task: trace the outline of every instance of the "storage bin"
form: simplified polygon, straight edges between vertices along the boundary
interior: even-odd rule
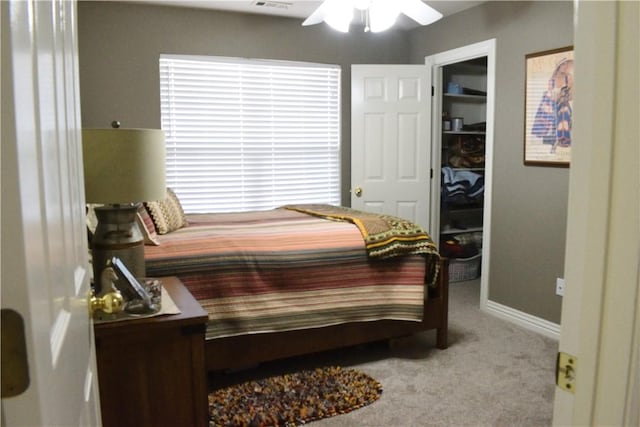
[[[481,258],[481,253],[472,257],[466,258],[451,258],[449,264],[449,282],[457,282],[475,279],[479,276],[480,272]]]

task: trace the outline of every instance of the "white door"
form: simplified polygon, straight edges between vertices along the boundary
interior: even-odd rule
[[[23,318],[30,383],[21,395],[2,398],[2,423],[7,426],[99,426],[99,404],[92,325],[87,311],[87,295],[89,288],[89,269],[84,214],[84,197],[82,169],[76,19],[76,2],[56,0],[47,2],[16,0],[2,4],[2,309],[16,311]]]
[[[640,51],[640,4],[636,2],[581,2],[577,2],[577,16],[575,38],[574,132],[571,164],[565,273],[566,287],[562,310],[560,350],[576,357],[574,394],[556,387],[554,410],[554,425],[640,426],[640,256],[639,252],[640,218],[639,168],[640,150],[638,142],[640,112],[638,103]]]
[[[428,231],[430,223],[430,187],[431,153],[430,135],[431,123],[431,69],[423,65],[352,65],[352,72],[351,206],[356,209],[393,215],[412,220]]]

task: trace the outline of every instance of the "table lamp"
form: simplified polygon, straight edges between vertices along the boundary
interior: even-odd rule
[[[165,168],[165,143],[163,131],[154,129],[123,129],[115,128],[120,125],[115,121],[112,129],[83,129],[82,138],[86,202],[105,205],[94,209],[98,222],[94,235],[91,241],[94,287],[96,294],[101,292],[100,276],[108,261],[114,256],[120,259],[134,276],[140,278],[145,277],[144,246],[143,236],[136,220],[136,215],[141,202],[160,200],[166,197]]]

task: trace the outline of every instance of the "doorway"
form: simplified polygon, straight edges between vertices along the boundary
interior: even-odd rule
[[[431,225],[432,235],[441,252],[450,251],[450,283],[480,277],[480,308],[485,310],[488,299],[489,260],[491,236],[491,204],[495,84],[495,38],[426,57],[425,64],[432,69],[433,95],[432,116],[432,163],[433,175],[430,204],[432,208]]]

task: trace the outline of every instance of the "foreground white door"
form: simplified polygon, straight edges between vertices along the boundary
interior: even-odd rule
[[[431,69],[423,65],[352,65],[351,206],[356,209],[394,215],[411,220],[421,225],[425,230],[429,229],[431,150],[430,138],[431,120]]]
[[[560,350],[576,358],[574,393],[557,388],[554,409],[554,426],[640,426],[640,255],[639,251],[640,227],[639,120],[640,2],[583,2],[577,2],[577,19],[575,37],[574,139],[577,143],[572,149],[565,274],[566,288],[562,311]]]
[[[8,426],[90,426],[100,425],[93,335],[87,309],[89,274],[84,214],[84,198],[81,151],[75,3],[70,1],[32,1],[16,0],[2,3],[2,308],[17,313],[24,320],[29,380],[28,388],[18,396],[2,398],[2,424]],[[3,370],[3,389],[6,374]]]

